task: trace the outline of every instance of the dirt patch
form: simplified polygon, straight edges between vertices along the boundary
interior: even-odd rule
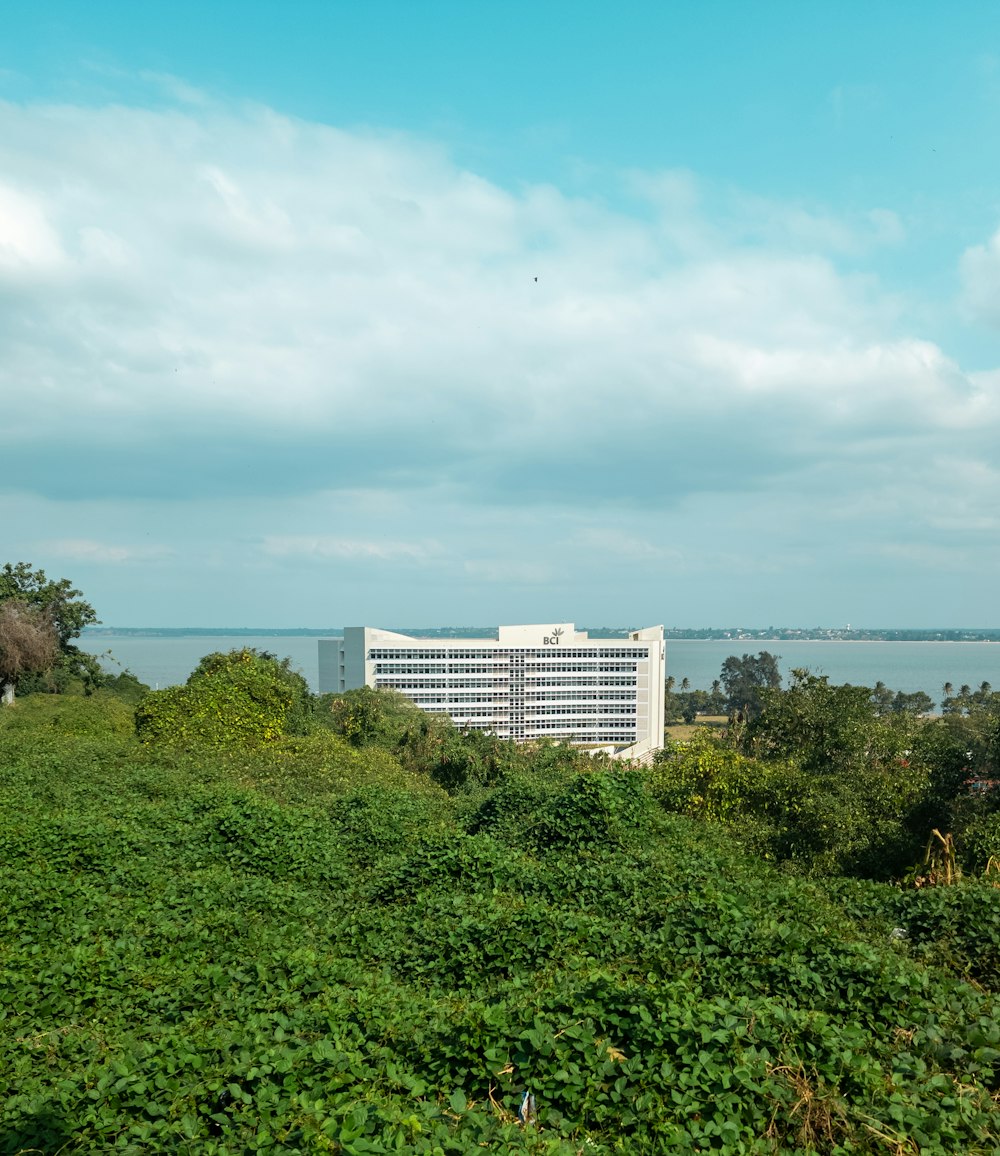
[[[672,741],[687,741],[696,730],[708,728],[718,730],[724,728],[728,722],[728,717],[724,715],[699,715],[693,724],[680,723],[665,726],[665,735]]]

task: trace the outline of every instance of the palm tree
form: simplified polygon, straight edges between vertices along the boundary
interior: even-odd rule
[[[873,688],[872,701],[878,714],[883,714],[889,712],[892,708],[893,696],[892,692],[880,679]]]

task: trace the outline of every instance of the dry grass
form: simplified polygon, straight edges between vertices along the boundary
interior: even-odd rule
[[[787,1084],[791,1094],[790,1103],[776,1109],[766,1133],[769,1139],[783,1142],[794,1139],[797,1151],[809,1153],[830,1153],[844,1150],[843,1143],[854,1131],[844,1102],[834,1089],[826,1086],[815,1071],[809,1072],[801,1063],[795,1066],[787,1065],[768,1066],[768,1075],[781,1077]],[[894,1134],[889,1126],[862,1112],[853,1112],[864,1131],[882,1143],[880,1149],[892,1156],[919,1156],[920,1150],[915,1141],[905,1136]]]
[[[716,730],[724,728],[728,722],[728,717],[724,715],[711,716],[707,715],[699,715],[694,724],[681,723],[668,725],[665,729],[665,734],[673,741],[688,741],[697,730],[706,728]]]
[[[778,1125],[779,1113],[777,1109],[766,1134],[772,1139],[784,1139],[792,1131],[800,1148],[810,1152],[820,1149],[825,1151],[835,1147],[846,1132],[846,1116],[843,1104],[831,1089],[824,1088],[814,1071],[811,1080],[802,1064],[795,1067],[785,1065],[769,1067],[769,1075],[778,1076],[786,1081],[793,1095],[793,1102],[787,1108],[787,1119]]]

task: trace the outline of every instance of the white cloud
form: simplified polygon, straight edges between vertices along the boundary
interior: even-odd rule
[[[1000,228],[983,244],[969,247],[962,256],[960,264],[960,273],[963,285],[965,305],[972,316],[995,326],[1000,326]]]
[[[420,562],[441,555],[441,547],[435,542],[374,541],[321,536],[294,535],[290,536],[269,536],[264,539],[262,547],[265,554],[282,558],[296,557],[305,558]]]
[[[64,255],[57,235],[47,219],[43,203],[11,187],[0,184],[0,268],[4,267],[23,276],[56,269],[63,260]]]
[[[168,558],[175,552],[164,544],[119,545],[83,538],[64,538],[39,541],[32,544],[32,550],[61,561],[110,564],[143,563]]]
[[[575,584],[600,570],[604,590],[656,569],[672,576],[801,573],[859,542],[892,540],[993,531],[1000,479],[990,465],[1000,433],[1000,372],[966,373],[957,359],[907,323],[904,305],[863,264],[876,248],[907,243],[904,222],[885,205],[845,213],[715,189],[690,172],[621,174],[622,193],[641,202],[635,213],[546,185],[503,188],[459,167],[433,143],[387,133],[348,131],[176,92],[179,109],[0,106],[0,444],[7,497],[47,495],[63,511],[42,552],[80,562],[153,560],[131,544],[147,521],[123,512],[154,500],[196,510],[212,531],[189,530],[176,512],[165,540],[177,560],[298,575],[299,569],[391,573],[395,564],[442,590]],[[962,258],[966,299],[980,316],[1000,318],[1000,234]],[[621,576],[608,569],[607,558],[628,559]],[[37,542],[27,517],[18,543]]]
[[[677,563],[682,557],[680,550],[671,550],[633,534],[626,533],[615,527],[592,527],[581,531],[572,539],[572,544],[587,550],[599,551],[617,558],[639,562],[671,560]]]
[[[207,106],[211,103],[208,93],[171,74],[146,70],[138,74],[140,80],[161,91],[166,96],[177,103],[202,107]]]
[[[697,254],[678,255],[661,221],[645,222],[544,186],[511,193],[457,168],[435,149],[410,139],[346,132],[284,118],[268,110],[19,109],[0,107],[0,161],[20,178],[7,232],[18,261],[4,272],[6,290],[24,305],[8,323],[0,388],[10,394],[19,436],[32,433],[24,380],[43,392],[48,405],[34,418],[37,436],[80,430],[103,441],[179,433],[191,422],[260,435],[353,431],[354,436],[406,436],[416,424],[439,443],[441,469],[452,469],[456,442],[540,444],[558,421],[562,438],[598,439],[607,407],[623,396],[644,409],[643,423],[674,432],[707,409],[745,409],[762,391],[804,406],[803,381],[829,381],[839,392],[838,405],[867,421],[873,389],[886,405],[927,392],[928,359],[908,355],[908,338],[886,344],[895,308],[871,283],[838,274],[828,254],[842,247],[836,222],[808,228],[809,251],[798,254],[742,243],[743,221],[730,238],[706,217],[687,174],[648,178],[685,237],[702,236]],[[963,405],[945,368],[931,419]],[[807,218],[772,204],[766,211],[794,233]],[[825,414],[828,398],[816,391],[816,414]]]
[[[468,577],[478,581],[490,583],[540,586],[551,582],[556,576],[553,567],[544,562],[527,559],[517,560],[502,558],[468,559],[462,566],[462,572]]]

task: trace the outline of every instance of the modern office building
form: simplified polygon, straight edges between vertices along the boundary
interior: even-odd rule
[[[343,639],[319,640],[319,691],[339,692],[364,686],[392,688],[404,694],[426,712],[448,714],[457,726],[490,731],[501,737],[522,741],[546,737],[607,748],[620,757],[636,758],[663,747],[665,648],[662,625],[631,632],[626,639],[592,639],[568,624],[500,626],[496,639],[418,638],[370,627],[346,627]]]

